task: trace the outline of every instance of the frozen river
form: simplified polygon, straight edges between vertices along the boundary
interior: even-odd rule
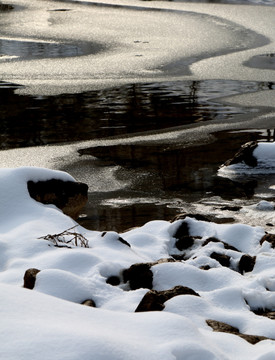
[[[216,176],[218,167],[235,153],[244,142],[251,140],[272,140],[274,125],[274,87],[275,77],[274,68],[275,10],[274,1],[210,1],[206,2],[160,1],[149,2],[139,1],[34,1],[12,0],[0,10],[0,110],[1,144],[0,167],[39,166],[68,171],[78,180],[88,182],[90,190],[90,200],[82,221],[85,226],[95,229],[122,229],[141,224],[152,219],[169,219],[181,211],[215,211],[236,198],[243,203],[257,201],[263,197],[272,199],[275,195],[269,188],[274,179],[256,179],[249,192],[243,183],[233,184]]]

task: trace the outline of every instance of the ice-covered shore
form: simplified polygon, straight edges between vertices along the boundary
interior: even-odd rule
[[[15,10],[1,14],[1,47],[3,55],[0,59],[1,80],[28,86],[17,91],[35,94],[71,93],[79,92],[97,87],[107,87],[127,82],[189,79],[191,75],[195,79],[228,79],[266,81],[273,81],[274,77],[271,70],[266,68],[259,58],[256,72],[253,68],[242,65],[253,57],[273,53],[274,35],[273,21],[275,8],[266,6],[251,6],[235,5],[203,4],[176,2],[104,1],[81,2],[77,1],[60,2],[52,1],[38,1],[31,3],[20,0],[9,0]]]
[[[52,205],[43,205],[30,198],[27,188],[27,181],[54,178],[71,181],[72,177],[66,173],[34,167],[27,168],[5,169],[0,170],[0,210],[1,216],[0,235],[0,282],[1,294],[0,356],[9,359],[80,359],[160,359],[273,359],[275,352],[275,323],[270,317],[275,308],[274,248],[273,235],[266,237],[263,228],[239,224],[220,224],[190,217],[173,221],[153,221],[124,233],[90,231],[79,226],[73,230],[87,238],[89,247],[64,246],[65,237],[59,236],[57,244],[44,238],[48,234],[58,234],[78,224]],[[199,296],[189,295],[178,295],[165,302],[163,311],[135,313],[135,310],[150,287],[156,292],[182,286],[193,289]],[[152,277],[152,286],[133,286],[123,275],[125,270],[138,263],[149,264],[147,269]],[[22,288],[25,271],[31,268],[38,269],[33,290]],[[80,305],[87,299],[94,300],[96,308]],[[224,323],[234,328],[234,332],[225,333]],[[213,324],[219,328],[217,332],[212,329]],[[117,279],[115,283],[110,281],[111,276]],[[258,313],[269,313],[269,318]],[[171,259],[159,262],[158,259]],[[243,265],[248,258],[248,265]]]

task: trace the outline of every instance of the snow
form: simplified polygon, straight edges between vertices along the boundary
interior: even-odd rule
[[[266,241],[261,247],[260,241],[265,233],[262,228],[239,224],[225,225],[188,218],[171,223],[167,221],[152,221],[124,233],[90,231],[78,225],[74,230],[85,236],[89,243],[89,247],[54,247],[53,243],[42,238],[48,234],[56,234],[78,224],[53,206],[40,204],[29,197],[27,190],[26,181],[55,178],[74,180],[71,176],[63,172],[34,167],[0,169],[0,211],[1,215],[0,230],[0,314],[1,318],[0,333],[0,357],[8,359],[80,359],[136,359],[160,359],[271,359],[275,354],[275,341],[265,340],[253,345],[235,335],[215,332],[205,323],[207,319],[221,321],[238,328],[241,333],[260,335],[275,340],[275,324],[273,320],[255,314],[250,310],[263,309],[275,310],[275,282],[274,271],[275,251]],[[142,288],[132,290],[122,281],[122,271],[135,263],[151,262],[183,253],[175,247],[174,234],[185,221],[191,235],[196,237],[194,245],[185,251],[186,261],[164,262],[151,266],[154,290],[166,290],[179,285],[190,287],[201,296],[181,295],[168,300],[163,311],[135,313],[136,308],[148,289]],[[243,253],[256,257],[256,263],[253,270],[242,275],[238,270],[238,263]],[[33,291],[22,288],[24,273],[29,268],[39,269]],[[214,252],[230,256],[230,268],[225,267],[209,255]],[[222,243],[210,242],[203,247],[203,242],[211,236],[235,247],[238,251],[224,248]],[[117,276],[121,281],[119,286],[112,286],[105,281],[111,276]],[[92,299],[96,305],[96,309],[80,304],[87,299]],[[119,241],[119,237],[128,242],[131,247]],[[208,271],[200,268],[207,265],[211,266]]]
[[[221,167],[218,172],[218,175],[225,177],[232,178],[237,178],[238,176],[249,175],[261,175],[266,174],[270,175],[275,173],[275,142],[258,142],[257,146],[254,150],[252,154],[257,161],[257,166],[253,167],[247,165],[243,162]]]

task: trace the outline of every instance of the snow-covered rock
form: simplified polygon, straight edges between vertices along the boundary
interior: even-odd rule
[[[91,359],[196,359],[200,360],[225,359],[273,359],[275,355],[275,322],[271,319],[275,306],[275,280],[274,276],[275,252],[272,241],[274,235],[268,234],[260,227],[254,227],[243,224],[218,224],[189,216],[172,222],[158,220],[149,222],[143,226],[123,233],[90,231],[82,227],[54,206],[40,203],[30,197],[27,187],[28,181],[41,181],[53,178],[74,181],[67,173],[38,168],[0,169],[0,318],[0,357],[7,359]],[[149,275],[150,281],[131,286],[128,270],[135,264],[142,264],[134,275],[139,281],[142,268]],[[185,237],[192,239],[182,247],[176,247],[177,241],[185,242]],[[31,274],[31,286],[26,286],[26,270]],[[148,299],[153,302],[148,308],[144,304]],[[85,247],[81,241],[74,238],[85,239]],[[153,307],[154,300],[158,307]]]

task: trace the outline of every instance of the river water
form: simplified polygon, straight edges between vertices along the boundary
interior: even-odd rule
[[[1,12],[0,43],[0,135],[1,141],[0,162],[2,167],[21,166],[43,166],[67,171],[80,181],[85,181],[89,186],[89,202],[78,222],[91,229],[120,231],[156,219],[170,219],[182,211],[211,211],[222,208],[230,202],[252,203],[262,198],[273,199],[274,195],[269,188],[274,179],[247,179],[237,182],[216,176],[219,166],[234,154],[244,142],[252,140],[274,141],[274,133],[272,101],[274,97],[274,57],[272,51],[272,30],[268,29],[268,20],[259,33],[256,25],[248,29],[248,18],[239,21],[240,14],[234,14],[236,25],[232,25],[232,16],[220,17],[225,5],[230,3],[228,9],[245,11],[240,1],[225,1],[183,2],[154,2],[153,11],[147,3],[134,2],[142,16],[137,19],[136,9],[114,2],[114,9],[101,2],[92,3],[67,1],[50,3],[38,1],[36,5],[20,13],[20,1],[11,2],[12,8],[2,8]],[[235,101],[240,94],[250,99],[249,95],[265,94],[264,101],[249,100],[249,104]],[[107,16],[114,17],[114,24],[107,26],[104,40],[96,25],[105,23]],[[214,77],[204,70],[206,62],[216,61],[217,71]],[[98,15],[94,25],[89,24],[83,13],[84,9]],[[31,10],[42,19],[40,24],[22,22],[30,18]],[[266,5],[274,5],[274,1],[254,1],[265,14]],[[77,20],[81,14],[87,21],[87,28],[85,32]],[[137,21],[135,25],[125,18],[119,22],[119,16],[125,13]],[[199,23],[208,35],[194,31]],[[257,18],[255,7],[248,6],[247,10]],[[150,34],[139,29],[146,21]],[[162,9],[167,3],[173,11],[169,14]],[[229,75],[227,62],[236,66]],[[69,33],[70,20],[75,27],[75,33]],[[184,31],[185,39],[174,32],[179,30]],[[243,54],[249,54],[239,64]],[[212,207],[200,207],[210,202]],[[225,221],[231,221],[229,212]],[[35,27],[37,36],[31,34]],[[18,28],[12,27],[16,20]],[[151,25],[156,20],[158,27]],[[120,23],[123,28],[119,36]],[[172,18],[176,22],[171,26]]]

